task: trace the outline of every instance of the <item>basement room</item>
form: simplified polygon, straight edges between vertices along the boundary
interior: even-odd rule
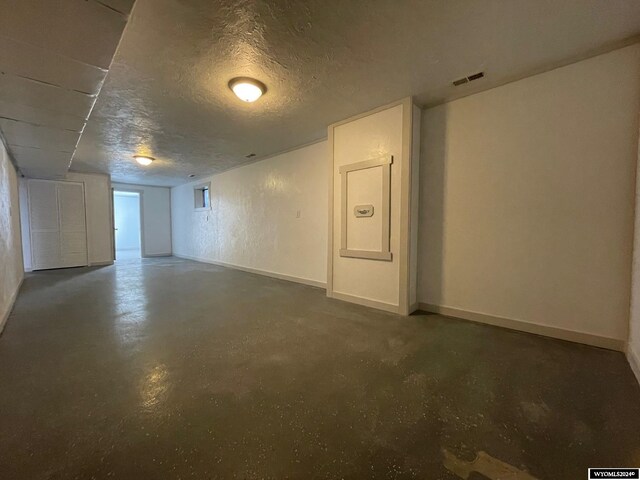
[[[10,480],[169,479],[290,479],[553,480],[640,477],[640,183],[638,175],[640,127],[640,1],[621,0],[0,0],[0,478]]]

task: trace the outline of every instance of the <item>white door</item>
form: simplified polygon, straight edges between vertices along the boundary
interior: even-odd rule
[[[82,183],[39,180],[28,180],[31,239],[33,266],[33,270],[81,266],[87,265],[87,245],[84,188]]]
[[[33,269],[58,268],[60,261],[60,242],[57,200],[57,182],[28,180],[31,241]]]

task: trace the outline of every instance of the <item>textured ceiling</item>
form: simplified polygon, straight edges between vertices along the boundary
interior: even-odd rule
[[[409,95],[415,95],[419,104],[428,105],[479,91],[619,45],[640,33],[640,1],[632,0],[248,0],[137,0],[106,80],[74,156],[72,170],[110,172],[115,181],[172,186],[187,181],[188,174],[206,175],[247,163],[246,154],[255,153],[260,158],[325,137],[328,124]],[[266,83],[268,93],[255,104],[242,104],[227,87],[228,80],[237,76],[252,76]],[[464,86],[452,87],[452,80],[484,69],[486,78]],[[140,167],[131,159],[134,153],[152,155],[158,160],[148,167]],[[84,62],[92,50],[86,44],[77,57]],[[51,135],[51,142],[70,143],[74,140]],[[101,67],[107,68],[109,52],[105,52]],[[73,118],[61,117],[70,127],[74,128]]]
[[[106,75],[133,4],[133,0],[18,0],[0,0],[0,130],[12,155],[24,175],[47,178],[64,176],[68,170],[74,150]]]

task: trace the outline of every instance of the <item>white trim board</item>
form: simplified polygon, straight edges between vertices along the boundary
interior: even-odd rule
[[[2,318],[0,322],[0,334],[2,333],[5,327],[9,317],[14,307],[20,290],[24,281],[24,275],[23,275],[17,287],[12,295],[10,299],[8,308],[6,312],[4,313]]]
[[[568,330],[519,320],[496,316],[444,306],[434,305],[420,302],[419,305],[420,310],[445,316],[462,319],[509,329],[588,345],[602,348],[624,352],[626,346],[626,342],[618,339],[600,336],[583,332]]]
[[[216,265],[232,269],[265,276],[278,279],[325,289],[327,283],[314,280],[274,272],[236,265],[220,261],[217,261],[204,258],[176,253],[174,251],[173,256],[194,261]]]
[[[339,256],[346,257],[390,261],[392,260],[392,254],[390,250],[390,215],[391,193],[391,166],[393,162],[393,155],[386,155],[381,157],[340,166],[339,171],[341,178],[341,247],[339,251]],[[380,207],[382,219],[381,238],[381,247],[380,251],[367,251],[348,248],[348,197],[349,173],[351,173],[378,167],[382,167],[382,199]]]
[[[638,382],[640,383],[640,359],[630,346],[632,345],[627,345],[626,356],[632,371],[634,374]]]

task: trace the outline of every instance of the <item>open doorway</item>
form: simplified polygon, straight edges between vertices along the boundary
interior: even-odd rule
[[[116,261],[139,259],[142,257],[141,239],[141,200],[139,192],[123,191],[114,191],[114,217],[115,239],[115,257]]]

